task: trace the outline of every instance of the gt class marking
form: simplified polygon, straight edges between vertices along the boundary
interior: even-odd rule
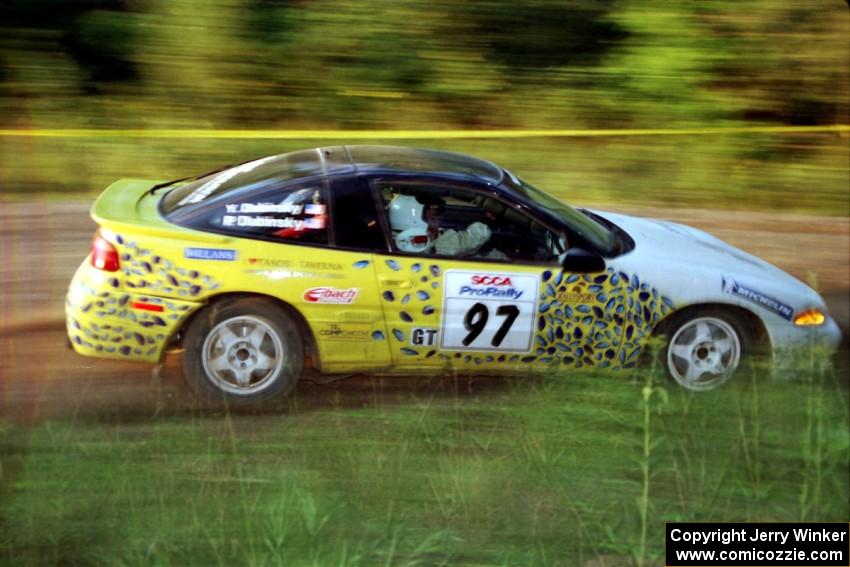
[[[342,304],[349,304],[354,303],[359,293],[359,288],[342,289],[326,286],[316,287],[305,290],[303,298],[306,302],[313,303]]]
[[[438,330],[434,328],[414,328],[411,332],[410,344],[414,346],[433,346],[436,342],[436,337]]]

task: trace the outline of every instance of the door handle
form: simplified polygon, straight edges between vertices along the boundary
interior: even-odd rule
[[[379,283],[384,286],[395,287],[406,289],[413,287],[413,282],[408,279],[396,279],[384,277],[379,277]]]

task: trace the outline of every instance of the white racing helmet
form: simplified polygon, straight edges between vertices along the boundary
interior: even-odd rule
[[[413,228],[421,228],[427,230],[427,222],[423,219],[424,205],[417,200],[414,196],[397,194],[390,203],[389,208],[389,221],[393,232],[399,232]]]
[[[389,220],[391,229],[394,235],[396,245],[402,252],[425,252],[431,244],[428,234],[428,223],[423,219],[424,205],[413,196],[397,194],[392,200],[389,206]]]

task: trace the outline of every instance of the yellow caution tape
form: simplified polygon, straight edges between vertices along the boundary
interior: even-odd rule
[[[522,130],[301,130],[179,129],[0,129],[0,136],[5,137],[90,138],[120,138],[229,139],[323,139],[346,140],[381,139],[415,140],[436,139],[487,139],[522,138],[658,136],[694,135],[716,135],[762,133],[850,133],[850,125],[837,124],[820,126],[730,127],[667,129]]]

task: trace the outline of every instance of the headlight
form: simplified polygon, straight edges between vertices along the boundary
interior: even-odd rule
[[[825,314],[818,309],[812,308],[800,312],[795,316],[793,321],[795,325],[802,326],[815,326],[823,324],[826,318]]]

